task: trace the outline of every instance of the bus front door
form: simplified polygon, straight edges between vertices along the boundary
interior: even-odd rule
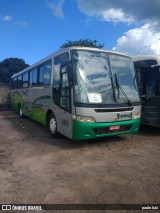
[[[65,69],[62,69],[61,78],[60,96],[60,101],[59,105],[60,105],[58,116],[59,124],[59,132],[68,137],[71,138],[72,124],[71,104],[71,93],[68,78],[67,71],[66,73]]]

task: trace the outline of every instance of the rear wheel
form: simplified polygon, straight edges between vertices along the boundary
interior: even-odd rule
[[[49,115],[48,122],[48,129],[52,137],[56,138],[59,137],[60,134],[57,132],[57,122],[55,117],[53,113]]]

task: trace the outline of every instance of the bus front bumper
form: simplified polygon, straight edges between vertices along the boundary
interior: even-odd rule
[[[116,122],[98,123],[92,123],[73,120],[73,126],[72,139],[77,140],[83,140],[97,138],[110,136],[122,134],[130,134],[138,132],[140,124],[140,118],[137,118],[137,119],[125,121]]]

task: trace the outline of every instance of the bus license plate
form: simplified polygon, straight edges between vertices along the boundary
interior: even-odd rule
[[[120,130],[120,126],[110,126],[109,129],[111,131]]]

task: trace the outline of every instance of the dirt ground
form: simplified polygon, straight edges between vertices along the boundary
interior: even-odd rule
[[[45,128],[39,124],[27,118],[21,120],[14,112],[0,112],[0,203],[8,203],[25,204],[29,203],[36,204],[126,204],[144,204],[148,203],[156,204],[160,203],[160,129],[149,127],[142,127],[139,133],[134,135],[124,135],[86,141],[73,141],[64,137],[56,139],[51,138]]]

